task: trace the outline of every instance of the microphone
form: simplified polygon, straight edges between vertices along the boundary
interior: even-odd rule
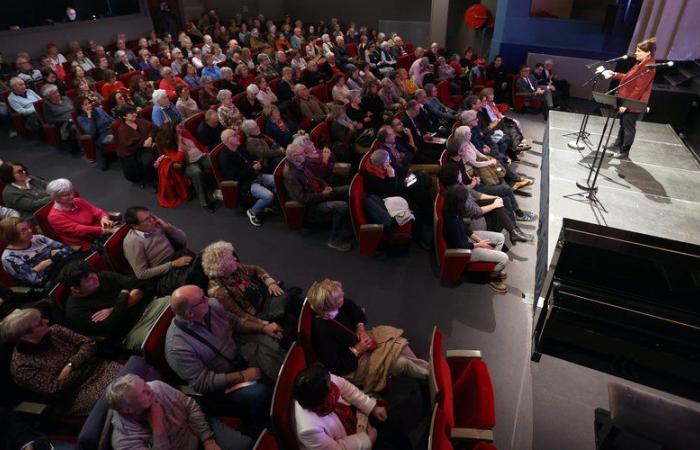
[[[670,67],[674,66],[674,62],[673,61],[669,61],[664,63],[649,64],[645,66],[648,68],[652,68],[665,66]]]
[[[621,60],[625,60],[629,58],[629,56],[625,54],[619,57],[611,59],[605,61],[606,63],[610,63],[615,62]]]

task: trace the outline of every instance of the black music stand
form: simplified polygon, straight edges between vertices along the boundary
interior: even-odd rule
[[[593,92],[593,96],[596,102],[601,106],[601,110],[607,111],[606,118],[602,132],[594,154],[594,158],[589,169],[588,177],[584,180],[576,182],[577,187],[582,190],[588,192],[587,198],[596,202],[598,201],[595,195],[598,189],[596,184],[600,170],[612,132],[614,125],[613,119],[617,116],[617,112],[620,107],[636,110],[646,110],[646,103],[617,96],[606,93]],[[605,139],[605,145],[602,144]]]
[[[581,150],[591,145],[589,138],[591,133],[586,130],[590,114],[591,113],[585,113],[582,119],[580,127],[578,132],[565,134],[562,136],[567,136],[576,137],[576,140],[572,140],[567,143],[567,146],[572,149]],[[592,82],[593,84],[592,89],[592,93],[594,93],[601,76],[603,76],[603,71],[597,72],[581,86],[585,86]]]

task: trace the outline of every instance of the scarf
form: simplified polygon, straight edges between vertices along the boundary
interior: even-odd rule
[[[347,435],[355,434],[357,429],[357,419],[353,407],[351,406],[340,403],[340,390],[334,383],[330,382],[329,385],[329,392],[321,405],[311,411],[322,417],[330,414],[335,413],[343,426]]]
[[[317,177],[311,170],[311,169],[306,166],[305,165],[302,169],[305,176],[309,185],[314,192],[321,192],[326,184]]]
[[[373,164],[367,164],[365,168],[366,172],[370,174],[374,175],[380,178],[381,179],[385,179],[387,176],[387,172],[385,168],[383,167],[379,167]]]

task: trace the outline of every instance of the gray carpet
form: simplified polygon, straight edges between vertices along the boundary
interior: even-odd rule
[[[49,148],[45,143],[2,136],[0,140],[0,159],[22,161],[33,172],[48,179],[63,176],[70,178],[84,197],[105,209],[121,211],[131,205],[140,204],[150,208],[163,218],[188,232],[190,249],[199,249],[211,241],[222,239],[231,241],[244,261],[262,265],[276,278],[283,279],[288,284],[307,288],[312,281],[328,276],[342,281],[347,295],[366,308],[370,321],[375,324],[387,323],[403,327],[417,354],[427,358],[430,334],[434,325],[446,334],[446,347],[453,349],[480,349],[489,368],[495,387],[497,424],[494,430],[498,449],[593,449],[592,409],[606,403],[604,375],[543,356],[540,366],[531,366],[529,359],[532,307],[522,299],[524,295],[533,291],[534,282],[535,244],[519,244],[510,251],[508,294],[496,294],[485,285],[465,284],[452,288],[441,287],[431,268],[434,255],[414,246],[407,257],[363,257],[356,252],[342,254],[326,247],[327,234],[323,232],[289,232],[280,218],[271,218],[260,228],[253,228],[241,212],[222,209],[213,214],[204,211],[193,201],[172,210],[159,208],[154,193],[139,188],[124,180],[117,163],[106,173],[78,157]],[[523,210],[538,210],[540,146],[533,144],[533,149],[517,167],[517,171],[536,177],[532,198],[517,197]],[[520,115],[520,119],[528,140],[541,140],[544,128],[542,116]],[[529,233],[535,233],[535,226],[527,224],[522,227]],[[574,393],[570,389],[580,389],[584,380],[584,389]],[[570,380],[580,381],[571,386]]]

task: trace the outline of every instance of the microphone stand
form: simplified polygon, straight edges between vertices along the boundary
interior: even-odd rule
[[[565,134],[564,136],[576,136],[576,140],[569,141],[567,144],[568,147],[577,150],[583,150],[587,146],[592,144],[589,139],[590,135],[586,130],[590,115],[589,113],[585,113],[578,132]],[[585,86],[592,82],[593,82],[592,91],[594,92],[602,74],[602,72],[596,74],[581,86]],[[581,139],[584,143],[580,143]]]

